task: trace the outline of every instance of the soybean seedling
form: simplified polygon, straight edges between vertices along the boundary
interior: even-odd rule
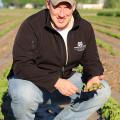
[[[89,91],[87,92],[94,91],[95,91],[102,88],[103,87],[105,86],[101,83],[97,84],[99,83],[93,83],[91,87],[89,89],[85,83],[83,86],[83,91]]]

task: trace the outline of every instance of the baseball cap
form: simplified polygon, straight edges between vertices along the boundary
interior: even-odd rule
[[[73,6],[76,2],[76,0],[51,0],[51,1],[54,7],[55,6],[57,5],[61,2],[67,2],[72,5],[70,6]]]

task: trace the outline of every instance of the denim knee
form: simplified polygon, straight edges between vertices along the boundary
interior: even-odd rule
[[[43,93],[39,90],[37,88],[34,84],[28,81],[21,80],[17,79],[13,84],[12,81],[13,83],[12,79],[9,83],[9,93],[12,99],[12,102],[15,103],[19,103],[21,105],[25,105],[23,106],[29,107],[36,104],[37,107],[37,104],[42,103],[43,103],[42,94]],[[23,81],[23,83],[20,82]]]
[[[42,102],[42,98],[41,100],[38,95],[37,96],[37,92],[36,94],[35,91],[29,86],[25,87],[23,86],[22,88],[17,90],[16,93],[16,97],[15,95],[16,99],[21,100],[21,102],[27,105],[28,103],[28,107],[29,106],[33,104]]]
[[[107,101],[111,94],[111,88],[106,80],[103,80],[101,81],[103,85],[102,89],[98,90],[98,94],[100,92],[104,98],[105,100],[106,101]]]

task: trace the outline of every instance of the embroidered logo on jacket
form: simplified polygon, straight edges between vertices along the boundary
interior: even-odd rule
[[[79,43],[78,41],[77,46],[74,47],[74,50],[79,51],[77,52],[84,51],[86,47],[86,46],[85,44],[84,46],[82,41],[80,42]]]

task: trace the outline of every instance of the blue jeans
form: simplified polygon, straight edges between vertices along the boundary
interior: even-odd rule
[[[55,92],[51,93],[43,89],[38,88],[38,87],[31,82],[26,80],[18,79],[14,77],[9,79],[9,87],[8,91],[10,96],[12,99],[11,106],[16,120],[34,120],[35,118],[35,113],[38,111],[40,103],[41,104],[56,104],[58,105],[63,104],[65,103],[65,107],[64,108],[54,119],[55,120],[87,120],[91,114],[92,114],[104,105],[104,104],[108,99],[111,93],[111,91],[110,87],[106,81],[102,80],[101,82],[102,82],[104,86],[103,88],[93,92],[83,92],[77,93],[69,97],[64,96],[60,94],[57,90]],[[81,74],[79,73],[72,74],[74,75],[67,80],[69,80],[75,84],[80,90],[80,92],[83,86],[83,83],[81,79]],[[69,104],[66,104],[65,102],[69,102]]]

